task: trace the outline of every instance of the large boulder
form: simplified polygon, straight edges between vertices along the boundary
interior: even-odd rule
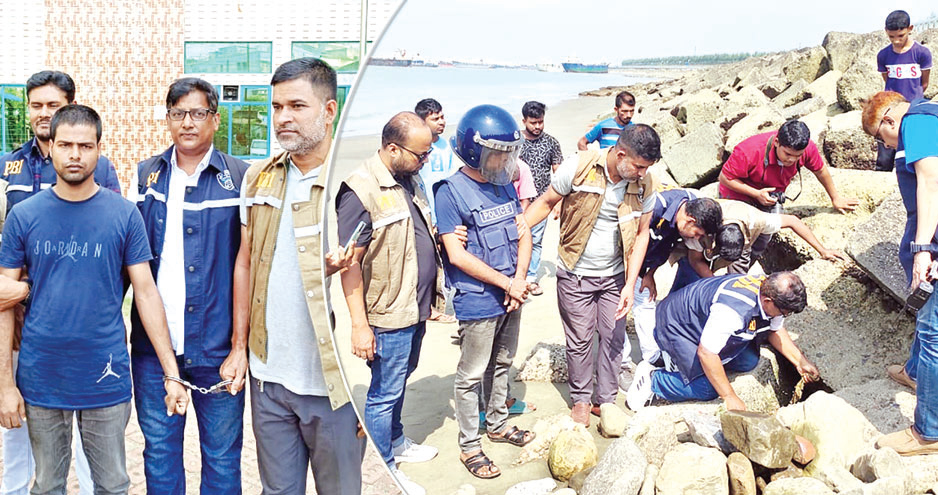
[[[646,466],[643,484],[639,494],[640,495],[656,495],[656,481],[658,476],[659,468],[654,465],[650,464]]]
[[[676,118],[666,111],[655,111],[646,116],[643,116],[642,123],[649,125],[656,131],[661,142],[661,149],[665,150],[680,140],[683,136],[683,130],[681,125]]]
[[[731,92],[727,95],[726,100],[728,104],[728,108],[756,108],[768,104],[769,100],[763,92],[759,90],[755,84],[742,86],[738,91]]]
[[[903,234],[907,215],[899,192],[896,190],[882,201],[867,221],[857,225],[846,246],[846,251],[863,271],[867,273],[877,284],[900,303],[905,301],[908,285],[905,273],[898,260],[899,241]],[[892,178],[894,174],[883,174]]]
[[[727,468],[729,480],[729,495],[756,495],[756,486],[754,473],[752,464],[746,456],[738,452],[734,452],[728,456],[727,463]]]
[[[738,74],[733,86],[736,89],[740,89],[747,86],[756,86],[769,79],[766,73],[759,67],[753,67]]]
[[[591,470],[579,492],[582,495],[637,495],[644,481],[647,462],[645,456],[632,440],[625,438],[619,438],[611,443],[596,466]]]
[[[834,167],[867,170],[873,170],[876,164],[877,148],[875,140],[864,132],[861,125],[862,113],[859,109],[842,114],[836,115],[830,119],[823,146],[823,152],[829,164]]]
[[[598,451],[595,442],[590,434],[583,429],[561,431],[550,446],[548,457],[548,467],[552,476],[557,480],[566,481],[577,473],[594,467],[598,459]]]
[[[724,148],[723,135],[717,124],[707,123],[694,131],[690,132],[674,145],[664,152],[664,159],[668,162],[669,171],[678,184],[685,187],[695,187],[710,180],[718,174],[723,161]]]
[[[656,482],[657,495],[682,495],[692,493],[715,495],[728,495],[728,476],[726,464],[727,458],[720,451],[699,446],[695,444],[686,443],[678,446],[666,455]]]
[[[763,82],[758,87],[759,89],[769,100],[774,98],[783,92],[790,86],[791,82],[787,78],[782,77]]]
[[[836,90],[837,94],[837,101],[841,107],[848,111],[857,110],[863,110],[860,101],[868,98],[877,92],[883,90],[884,84],[881,74],[877,71],[875,53],[871,60],[857,59],[843,74],[837,84]]]
[[[721,415],[721,423],[724,435],[728,441],[753,462],[768,468],[783,468],[789,465],[798,447],[793,433],[785,427],[772,415],[743,411],[728,411]]]
[[[725,146],[726,150],[731,151],[742,141],[756,134],[776,130],[785,122],[785,118],[773,103],[754,110],[730,127],[726,134],[726,141]]]
[[[823,66],[828,53],[822,47],[816,46],[791,52],[787,56],[782,70],[784,74],[789,81],[794,82],[800,79],[810,83],[822,75],[826,70]]]
[[[816,468],[813,473],[813,477],[821,481],[837,493],[844,493],[853,492],[858,490],[861,494],[863,490],[863,483],[853,475],[845,467],[838,465],[829,465],[821,465]]]
[[[512,486],[505,492],[505,495],[549,495],[557,486],[556,482],[550,478],[545,478],[543,479],[523,481]]]
[[[772,102],[780,108],[784,108],[795,104],[803,100],[803,93],[806,87],[807,88],[809,83],[804,79],[799,79],[792,81],[791,85],[773,99]]]
[[[714,122],[721,118],[724,112],[723,109],[725,102],[716,92],[710,89],[704,89],[689,96],[678,108],[676,116],[677,120],[686,125],[687,133],[690,134],[706,124]]]
[[[748,372],[740,373],[730,373],[728,377],[735,392],[746,405],[749,411],[768,413],[774,413],[781,405],[781,401],[790,398],[790,390],[786,389],[787,385],[780,380],[780,371],[776,354],[770,348],[764,347],[760,349],[760,360],[755,369]]]
[[[723,435],[722,428],[719,417],[711,413],[698,410],[694,410],[685,412],[682,417],[694,442],[705,447],[718,449],[728,455],[737,451],[736,447],[731,444]]]
[[[567,383],[566,349],[565,344],[556,343],[538,342],[520,367],[515,379],[521,381]]]
[[[806,124],[811,132],[811,139],[815,142],[819,149],[823,149],[823,143],[825,139],[828,128],[830,116],[828,114],[828,107],[825,107],[803,116],[798,119]]]
[[[643,453],[648,463],[660,467],[667,453],[678,445],[678,440],[673,417],[665,415],[660,415],[652,422],[637,422],[628,429],[625,436],[633,441]]]
[[[805,401],[780,409],[776,415],[782,424],[788,427],[793,432],[810,440],[817,448],[817,457],[806,468],[806,473],[812,475],[819,465],[829,464],[849,468],[855,459],[872,445],[872,441],[879,433],[860,412],[839,397],[820,391],[813,394]]]
[[[938,463],[934,455],[927,455],[923,456],[918,456],[902,457],[901,461],[911,474],[911,478],[909,486],[911,493],[924,493],[931,490],[931,493],[938,493]]]
[[[878,448],[869,450],[859,456],[854,462],[850,470],[852,474],[862,481],[867,483],[871,483],[879,479],[893,476],[897,476],[904,479],[908,475],[907,470],[902,463],[901,458],[897,452],[890,448]]]
[[[870,60],[869,55],[871,51],[874,55],[871,60],[875,64],[875,53],[883,47],[887,46],[889,42],[884,32],[880,30],[871,33],[863,34],[836,32],[830,32],[825,37],[822,44],[827,53],[827,64],[832,70],[845,71],[858,59]]]
[[[598,426],[598,430],[600,434],[606,437],[620,437],[625,433],[629,420],[630,416],[618,406],[614,403],[605,403],[600,406],[600,421]]]
[[[799,102],[810,98],[819,97],[828,105],[837,103],[837,81],[842,77],[842,72],[838,70],[831,70],[809,84],[804,90],[801,97],[797,98]]]
[[[809,114],[828,107],[828,103],[821,97],[812,97],[786,108],[782,112],[783,118],[786,120],[797,119]]]
[[[773,481],[766,486],[762,495],[833,495],[834,492],[829,489],[824,483],[816,479],[807,477],[800,478],[784,478]]]
[[[537,420],[531,430],[535,433],[535,438],[522,448],[517,458],[512,464],[518,465],[537,460],[547,458],[551,445],[561,432],[575,430],[581,430],[586,434],[586,429],[582,424],[574,422],[569,414],[557,414],[557,415],[541,418]]]

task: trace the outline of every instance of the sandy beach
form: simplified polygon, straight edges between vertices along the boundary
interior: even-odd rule
[[[403,413],[404,432],[416,441],[440,448],[440,454],[431,461],[420,464],[404,464],[400,467],[411,479],[421,484],[431,494],[450,494],[466,482],[474,486],[477,494],[501,494],[518,482],[551,477],[545,460],[519,466],[511,466],[521,449],[504,444],[496,444],[483,439],[483,449],[502,470],[503,475],[492,480],[481,480],[474,477],[460,463],[457,442],[458,429],[454,417],[453,383],[459,350],[450,337],[457,332],[457,324],[443,324],[430,322],[423,342],[420,363],[408,382]],[[538,419],[559,414],[569,414],[570,401],[566,383],[526,383],[513,381],[518,369],[538,342],[564,343],[564,335],[557,308],[555,268],[559,231],[558,222],[551,220],[544,237],[542,261],[539,276],[545,294],[530,298],[523,308],[519,344],[511,374],[511,394],[537,405],[536,412],[510,417],[509,424],[525,429],[531,429]],[[613,111],[613,97],[578,97],[547,108],[546,131],[559,140],[565,156],[575,152],[577,140],[599,116]],[[331,294],[336,317],[336,337],[344,370],[356,405],[362,410],[371,374],[368,367],[350,352],[350,325],[340,281],[332,281]],[[379,136],[344,138],[337,145],[335,166],[331,180],[333,192],[350,170],[376,150],[381,142]],[[598,418],[592,417],[590,428],[601,454],[610,442],[597,433]],[[659,291],[666,294],[674,272],[663,267],[659,272]],[[458,122],[449,121],[445,135],[450,136]],[[641,358],[633,333],[633,358]],[[624,394],[620,394],[616,404],[624,409]],[[335,225],[330,225],[330,239],[336,239]]]

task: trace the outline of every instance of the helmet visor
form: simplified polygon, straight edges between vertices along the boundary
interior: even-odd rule
[[[488,182],[497,185],[506,185],[510,184],[518,177],[519,173],[517,162],[519,158],[520,150],[520,146],[515,146],[512,150],[504,151],[483,147],[480,159],[481,166],[480,171],[483,178]]]

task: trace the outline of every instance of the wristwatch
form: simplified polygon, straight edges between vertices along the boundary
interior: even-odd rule
[[[938,251],[932,243],[925,244],[921,244],[912,242],[911,245],[911,251],[913,254],[925,251]]]

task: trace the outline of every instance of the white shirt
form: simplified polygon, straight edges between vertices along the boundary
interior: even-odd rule
[[[586,245],[575,267],[567,267],[561,259],[558,264],[574,274],[582,276],[613,276],[624,271],[621,237],[618,226],[618,206],[623,200],[629,183],[625,179],[613,184],[608,178],[600,210]],[[572,155],[564,160],[553,175],[551,185],[558,194],[566,196],[573,191],[573,181],[579,162],[578,155]],[[651,192],[643,197],[642,214],[654,211],[656,192]]]
[[[197,188],[200,175],[208,166],[214,147],[210,146],[191,176],[178,167],[177,157],[175,147],[171,156],[169,184],[166,197],[166,215],[164,239],[156,282],[165,310],[172,345],[176,355],[184,354],[185,334],[185,316],[186,296],[185,265],[183,231],[183,216],[186,188]]]
[[[739,313],[723,303],[716,303],[711,306],[711,311],[700,336],[700,345],[714,354],[721,352],[729,338],[740,329],[744,327],[745,323]],[[764,313],[761,296],[758,303],[762,317],[770,321],[769,331],[777,331],[783,327],[784,318],[782,315],[770,318]],[[756,334],[746,332],[741,338],[751,340]]]

